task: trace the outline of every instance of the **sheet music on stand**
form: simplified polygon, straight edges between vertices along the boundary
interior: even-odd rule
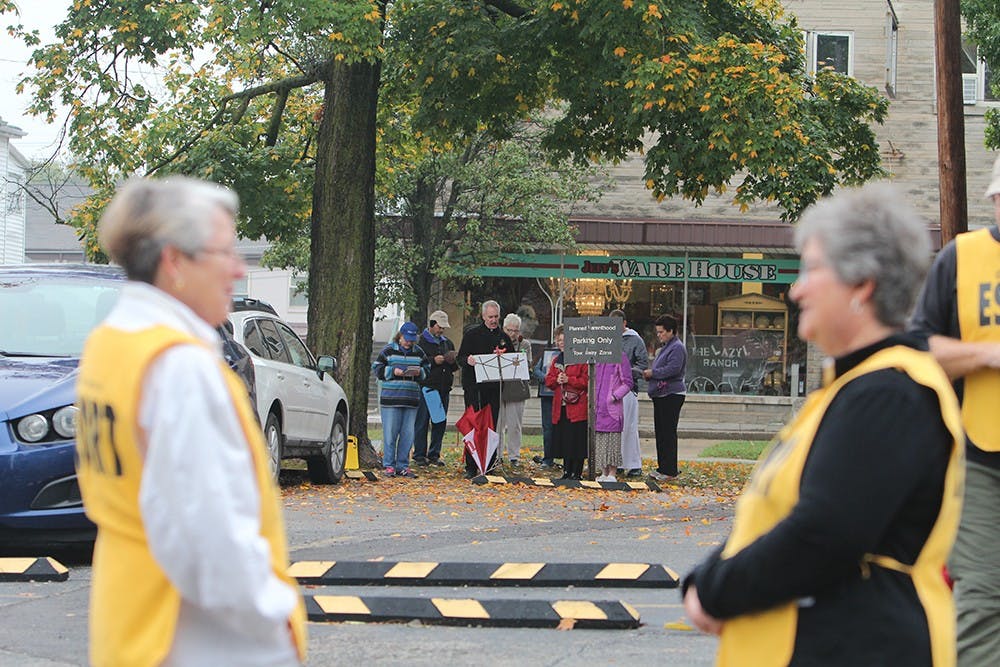
[[[500,380],[529,380],[529,366],[526,353],[521,352],[512,353],[469,355],[475,358],[474,366],[477,383],[494,382],[500,383],[500,400],[502,405],[503,382]],[[503,453],[504,433],[499,421],[500,415],[497,415],[496,429],[499,436],[499,444],[498,453]],[[499,462],[499,454],[496,458]]]
[[[529,380],[529,371],[526,353],[521,352],[515,353],[470,355],[475,358],[474,366],[477,383],[488,382],[500,382],[500,380]]]

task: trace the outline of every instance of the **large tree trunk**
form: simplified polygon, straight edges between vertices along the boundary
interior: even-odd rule
[[[313,350],[333,351],[339,362],[338,378],[350,402],[350,433],[358,437],[360,462],[364,466],[379,465],[367,432],[367,410],[372,348],[374,301],[374,209],[376,110],[380,71],[379,63],[333,63],[326,79],[324,110],[317,140],[317,155],[311,227],[311,253],[309,279],[308,340]]]

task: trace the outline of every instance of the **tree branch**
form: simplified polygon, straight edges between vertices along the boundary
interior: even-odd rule
[[[241,100],[242,104],[236,120],[242,117],[250,101],[254,98],[271,93],[283,94],[286,100],[290,90],[307,86],[324,79],[330,67],[329,63],[324,63],[316,66],[312,72],[296,77],[287,78],[245,90],[222,97],[218,111],[207,123],[179,147],[169,156],[147,170],[147,176],[170,164],[193,146],[195,142],[221,121],[229,101]],[[275,126],[275,119],[272,114],[271,127]],[[280,128],[280,112],[277,119],[277,124]],[[285,109],[282,103],[281,110]]]
[[[272,147],[276,145],[278,134],[280,130],[282,116],[286,105],[289,93],[289,89],[282,89],[278,91],[272,112],[265,140],[265,146]]]

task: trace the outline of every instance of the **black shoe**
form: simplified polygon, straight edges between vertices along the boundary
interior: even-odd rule
[[[464,478],[467,479],[472,479],[478,476],[477,472],[467,470],[464,474]]]
[[[540,456],[536,455],[532,457],[532,461],[537,464],[540,464],[544,462],[544,460],[542,456]]]
[[[574,474],[569,477],[569,479],[580,481],[581,479],[582,481],[582,474]]]
[[[439,466],[444,466],[445,464],[444,462],[439,459],[428,459],[426,464],[428,465]]]
[[[571,479],[572,477],[571,473],[567,472],[565,472],[557,479]]]
[[[628,478],[639,478],[643,476],[643,473],[641,469],[630,469],[625,476]]]
[[[616,473],[620,475],[626,472],[624,468],[620,468],[620,467],[616,469]]]
[[[420,466],[427,466],[429,462],[427,458],[422,456],[416,456],[412,458],[414,464]]]

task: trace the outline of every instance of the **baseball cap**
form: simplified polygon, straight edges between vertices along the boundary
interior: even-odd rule
[[[428,321],[434,321],[440,326],[444,328],[450,328],[450,326],[447,313],[442,310],[436,310],[429,315]]]
[[[418,327],[413,322],[405,322],[400,329],[400,332],[404,340],[411,342],[416,341],[419,333]]]
[[[1000,194],[1000,157],[998,157],[994,163],[992,171],[991,181],[984,195],[986,198],[990,198],[995,195]]]

